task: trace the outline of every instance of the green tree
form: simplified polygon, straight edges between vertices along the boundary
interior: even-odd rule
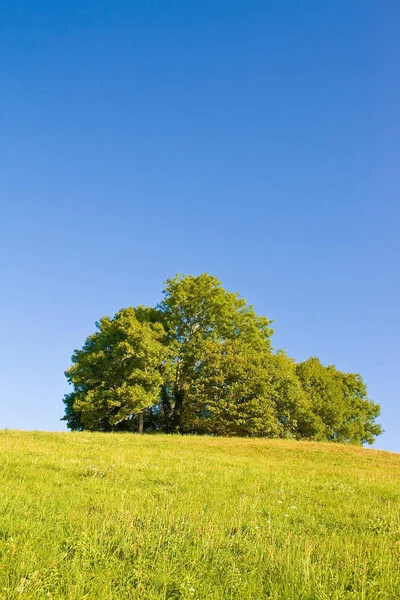
[[[159,401],[161,385],[163,381],[162,370],[167,359],[168,351],[164,329],[160,323],[149,321],[142,306],[138,311],[139,321],[134,308],[121,309],[112,319],[104,316],[97,325],[98,331],[88,337],[82,349],[74,352],[72,359],[72,365],[66,372],[67,379],[74,387],[73,392],[65,396],[64,401],[66,407],[65,418],[70,429],[84,429],[108,431],[122,429],[131,429],[137,421],[139,433],[143,432],[143,419],[145,410],[153,406]]]
[[[366,387],[360,375],[340,372],[332,365],[326,367],[322,365],[318,358],[313,357],[296,365],[296,373],[309,400],[311,410],[316,420],[319,438],[331,441],[356,443],[354,444],[373,443],[375,437],[383,432],[381,426],[374,421],[380,414],[379,405],[368,399]]]
[[[359,375],[340,372],[332,366],[324,367],[316,357],[298,364],[281,351],[273,352],[271,345],[271,321],[255,313],[253,307],[236,293],[227,292],[216,278],[206,273],[197,277],[179,275],[167,281],[162,302],[154,308],[142,306],[120,310],[112,319],[105,317],[97,324],[98,331],[89,337],[81,350],[76,350],[66,375],[74,390],[65,397],[65,419],[70,429],[113,430],[143,430],[224,435],[283,437],[356,443],[371,443],[382,430],[376,419],[379,414],[379,406],[368,399],[365,384]]]
[[[265,367],[269,374],[271,379],[271,399],[275,408],[275,413],[276,419],[279,425],[279,437],[301,439],[318,439],[321,435],[318,420],[312,411],[309,399],[303,389],[296,372],[296,365],[294,360],[287,356],[286,352],[280,351],[275,354],[270,354]]]
[[[341,380],[342,393],[345,400],[346,408],[342,425],[337,433],[337,437],[343,442],[372,444],[377,436],[384,432],[382,428],[376,421],[380,414],[380,406],[368,398],[366,386],[362,378],[359,374],[344,373],[339,372],[338,376]]]
[[[186,390],[186,395],[181,420],[181,428],[183,432],[211,433],[216,435],[239,436],[275,437],[280,433],[271,396],[271,378],[266,366],[266,353],[260,352],[239,338],[220,341],[205,339],[202,348],[201,357],[196,364]]]
[[[167,281],[163,300],[158,307],[160,317],[169,337],[170,343],[174,348],[174,358],[170,376],[164,383],[162,402],[167,431],[183,431],[185,427],[182,420],[187,407],[189,389],[193,390],[194,381],[199,386],[199,375],[205,351],[218,354],[218,346],[234,340],[241,340],[243,344],[243,352],[250,350],[262,353],[271,351],[270,338],[272,334],[271,323],[267,318],[257,316],[252,307],[236,293],[227,292],[216,278],[208,274],[203,274],[197,277],[191,276],[177,276]],[[212,348],[205,342],[212,342],[218,345]],[[191,394],[191,402],[200,396]],[[224,366],[229,363],[225,359]]]

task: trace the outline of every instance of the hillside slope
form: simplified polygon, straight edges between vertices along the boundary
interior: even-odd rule
[[[136,436],[131,434],[53,433],[2,431],[0,437],[0,598],[141,599],[290,599],[297,600],[353,598],[374,599],[400,599],[400,455],[339,445],[284,441],[165,436]]]

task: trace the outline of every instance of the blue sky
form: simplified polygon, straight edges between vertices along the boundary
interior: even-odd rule
[[[400,452],[399,358],[400,238],[399,172],[400,40],[400,7],[396,1],[277,1],[253,0],[87,1],[0,0],[0,263],[1,267],[0,428],[64,430],[62,396],[68,389],[63,375],[74,349],[81,346],[98,318],[128,305],[158,303],[165,280],[176,273],[210,272],[220,278],[227,289],[240,292],[259,312],[275,320],[274,344],[299,360],[315,355],[343,370],[362,373],[372,398],[381,403],[384,432],[375,446]]]

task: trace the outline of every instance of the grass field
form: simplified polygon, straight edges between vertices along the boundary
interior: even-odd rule
[[[400,599],[400,455],[329,444],[266,440],[224,439],[194,437],[140,436],[129,434],[52,433],[1,431],[0,436],[0,598],[139,599],[255,599],[332,600],[346,598],[379,600]]]

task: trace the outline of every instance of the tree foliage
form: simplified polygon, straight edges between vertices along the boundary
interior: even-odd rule
[[[164,343],[165,333],[161,324],[138,320],[135,309],[127,308],[118,312],[113,319],[104,316],[97,325],[98,331],[88,337],[82,349],[74,352],[71,366],[66,373],[68,381],[74,385],[74,391],[65,397],[67,423],[70,428],[109,431],[115,429],[130,429],[135,418],[139,416],[140,428],[143,411],[158,402],[163,381],[162,368],[168,354],[168,346]]]
[[[366,387],[360,375],[341,372],[331,365],[325,368],[317,358],[311,358],[306,361],[296,365],[296,373],[310,401],[310,408],[316,418],[316,430],[313,437],[331,441],[357,443],[372,443],[375,437],[381,433],[381,428],[375,421],[380,412],[379,405],[368,399]]]
[[[271,350],[270,337],[272,333],[269,320],[264,317],[258,317],[252,308],[237,294],[226,292],[216,278],[205,273],[197,277],[189,276],[182,277],[178,276],[167,281],[163,300],[158,307],[160,318],[168,334],[169,342],[174,351],[173,369],[170,370],[170,378],[165,381],[163,392],[163,404],[166,430],[171,431],[186,431],[188,426],[185,417],[187,413],[189,392],[199,380],[199,374],[205,370],[204,360],[221,353],[231,351],[233,341],[240,341],[246,344],[246,348],[266,352]]]
[[[167,281],[163,300],[154,308],[140,306],[121,310],[111,319],[105,316],[97,325],[98,331],[89,337],[81,350],[76,350],[66,376],[75,389],[64,398],[66,420],[69,428],[107,431],[118,430],[138,430],[241,436],[287,437],[355,443],[371,443],[382,430],[375,420],[379,413],[379,406],[368,399],[365,385],[359,375],[340,372],[332,366],[324,367],[316,357],[297,364],[282,351],[274,352],[271,343],[272,329],[270,320],[257,314],[238,294],[227,292],[216,278],[206,273],[199,276],[177,276]]]

